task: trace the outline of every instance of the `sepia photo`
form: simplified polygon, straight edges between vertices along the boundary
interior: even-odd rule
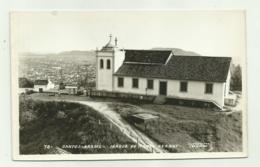
[[[18,160],[97,160],[132,159],[172,159],[195,158],[224,158],[247,157],[247,109],[246,64],[246,25],[245,12],[241,10],[211,11],[167,11],[162,10],[134,11],[129,10],[107,11],[44,11],[38,12],[18,11],[10,12],[11,34],[12,92],[12,135],[13,159]]]

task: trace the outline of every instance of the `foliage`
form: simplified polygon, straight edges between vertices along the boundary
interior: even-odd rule
[[[19,78],[19,88],[33,88],[34,87],[34,83],[30,80],[26,78]]]
[[[60,82],[59,85],[59,89],[61,90],[65,89],[65,84],[62,82]]]
[[[242,75],[241,66],[239,65],[232,65],[231,72],[231,77],[230,90],[235,91],[242,91]]]

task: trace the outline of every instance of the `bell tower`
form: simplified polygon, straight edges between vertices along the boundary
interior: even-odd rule
[[[112,36],[110,33],[108,42],[101,50],[97,50],[96,53],[96,64],[97,62],[96,69],[96,89],[98,90],[113,91],[114,87],[114,77],[113,75],[122,63],[124,58],[124,54],[122,55],[123,52],[118,49],[117,44],[118,41],[116,37],[115,39],[115,43],[113,44],[112,40]]]

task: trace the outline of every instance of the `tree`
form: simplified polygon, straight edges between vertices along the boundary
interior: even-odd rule
[[[59,85],[59,89],[61,90],[65,89],[65,84],[62,82],[60,82]]]
[[[19,78],[19,88],[33,88],[34,87],[34,83],[30,80],[26,78]]]
[[[240,65],[234,66],[236,65],[232,65],[231,74],[231,78],[230,89],[233,91],[242,91],[242,72],[241,67]]]

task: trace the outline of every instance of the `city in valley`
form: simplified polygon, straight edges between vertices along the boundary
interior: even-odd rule
[[[66,52],[63,52],[55,54],[44,54],[26,53],[22,54],[19,58],[19,75],[20,83],[19,88],[28,88],[33,87],[33,82],[37,80],[48,80],[54,84],[53,90],[55,87],[57,91],[58,87],[59,89],[60,84],[74,86],[82,89],[88,87],[95,87],[95,61],[95,51],[70,51]]]

